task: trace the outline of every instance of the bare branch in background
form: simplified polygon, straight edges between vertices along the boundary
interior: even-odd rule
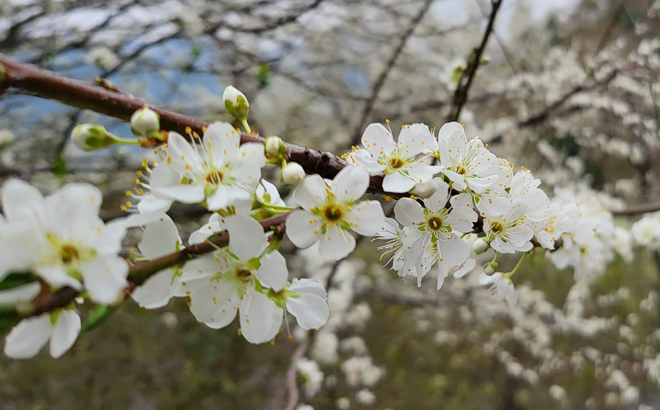
[[[374,104],[390,72],[394,66],[408,40],[425,15],[432,4],[433,0],[426,0],[415,17],[410,22],[408,26],[399,39],[383,69],[375,81],[370,94],[364,106],[362,113],[351,138],[350,145],[359,145],[361,134],[366,123],[373,109]]]
[[[482,37],[480,45],[474,49],[468,58],[467,66],[463,71],[457,85],[452,101],[452,105],[449,113],[447,117],[447,122],[458,121],[461,112],[468,99],[468,94],[478,68],[481,64],[481,60],[489,39],[493,31],[495,19],[499,10],[503,0],[492,0],[492,8],[486,28]]]

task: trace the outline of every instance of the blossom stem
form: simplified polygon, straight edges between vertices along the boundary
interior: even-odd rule
[[[522,264],[523,260],[524,260],[528,253],[524,253],[519,260],[513,270],[503,275],[505,277],[509,279],[511,279],[515,274]]]
[[[240,119],[241,123],[246,131],[246,132],[251,133],[251,129],[247,121],[247,119]]]

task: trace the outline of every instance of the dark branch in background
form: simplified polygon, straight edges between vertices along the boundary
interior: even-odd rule
[[[144,283],[149,277],[162,270],[179,265],[194,257],[212,252],[218,247],[227,246],[229,239],[228,231],[223,231],[204,243],[192,245],[177,252],[155,259],[136,263],[130,268],[128,276],[129,284],[125,290],[125,295],[129,294],[138,286]],[[45,291],[32,301],[30,306],[18,305],[15,311],[3,313],[3,318],[12,318],[17,320],[38,315],[68,306],[80,294],[77,290],[67,287],[52,293]],[[293,210],[289,212],[260,221],[266,231],[275,228],[282,230],[286,219]]]
[[[14,61],[0,54],[0,62],[6,74],[4,79],[0,78],[0,89],[10,87],[22,90],[43,98],[55,100],[74,107],[90,110],[113,117],[128,121],[133,113],[148,103],[129,94],[119,93],[64,77],[50,71],[41,69],[31,65]],[[308,174],[316,173],[325,178],[332,178],[348,163],[333,154],[291,144],[287,144],[287,155],[290,161],[298,162]],[[184,115],[156,107],[152,107],[160,116],[162,129],[176,131],[188,138],[186,131],[187,127],[200,134],[209,124]],[[382,176],[371,176],[369,192],[382,193]],[[242,133],[241,143],[252,142],[263,143],[263,138],[256,135]]]
[[[643,204],[629,207],[625,209],[619,210],[615,210],[611,211],[613,215],[626,216],[636,216],[640,214],[656,212],[660,211],[660,203],[651,203],[647,204]]]
[[[393,50],[391,55],[375,82],[372,88],[371,93],[366,102],[361,115],[360,119],[356,125],[351,141],[351,145],[359,145],[363,129],[366,124],[373,109],[374,104],[390,72],[394,66],[402,51],[415,29],[419,24],[428,10],[433,0],[426,0],[416,16],[412,19]]]
[[[238,32],[257,34],[273,30],[292,23],[296,22],[301,15],[319,6],[323,0],[316,0],[291,14],[277,19],[262,26],[250,28],[244,28],[240,26],[229,26],[229,28]]]
[[[582,92],[591,91],[600,87],[608,85],[619,73],[619,69],[613,69],[609,74],[600,80],[589,83],[583,83],[575,86],[553,103],[538,111],[527,118],[518,122],[513,128],[520,129],[532,126],[537,125],[556,115],[573,96]],[[501,143],[504,138],[504,132],[487,140],[489,144]]]
[[[449,113],[447,117],[447,122],[458,121],[461,112],[468,99],[469,90],[476,74],[477,69],[481,64],[482,57],[494,27],[494,22],[503,0],[493,0],[491,13],[489,17],[488,23],[479,46],[473,50],[468,58],[467,66],[463,71],[457,85],[452,101],[452,105]]]

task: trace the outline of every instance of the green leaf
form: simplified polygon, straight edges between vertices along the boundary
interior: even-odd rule
[[[65,156],[61,153],[56,156],[53,162],[52,171],[57,178],[62,179],[67,173],[67,164]]]
[[[259,66],[259,70],[257,75],[257,79],[260,81],[261,85],[265,86],[270,84],[270,70],[268,64],[262,64]]]
[[[451,81],[457,84],[460,80],[463,74],[464,70],[464,68],[463,67],[459,65],[460,66],[455,67],[451,76]]]
[[[37,277],[31,274],[23,273],[11,273],[4,278],[0,283],[0,291],[9,289],[28,284],[37,281]]]
[[[103,305],[97,305],[93,307],[88,316],[83,322],[81,328],[81,334],[88,332],[92,330],[109,319],[112,314],[118,310],[118,306],[113,306],[111,307]]]

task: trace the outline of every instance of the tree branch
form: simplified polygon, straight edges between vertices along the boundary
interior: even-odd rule
[[[416,16],[410,22],[408,26],[399,40],[386,64],[373,85],[371,93],[366,102],[359,120],[353,133],[351,140],[351,146],[359,144],[364,126],[368,119],[373,109],[374,104],[389,74],[396,62],[411,35],[419,24],[428,10],[433,0],[426,0]]]
[[[129,284],[125,290],[125,296],[129,295],[136,287],[144,283],[149,277],[162,270],[179,265],[197,256],[212,252],[219,247],[226,246],[229,241],[229,235],[227,231],[223,231],[205,242],[187,247],[179,251],[151,260],[139,262],[130,267],[128,276]],[[55,292],[43,292],[39,295],[27,306],[20,304],[12,311],[3,314],[3,318],[13,319],[17,320],[38,315],[68,306],[74,299],[80,295],[79,291],[69,287],[65,287]],[[260,221],[265,231],[274,228],[283,229],[286,220],[293,211]]]
[[[463,72],[458,82],[452,101],[452,106],[447,117],[447,122],[457,121],[464,106],[467,101],[468,93],[474,79],[477,70],[480,65],[481,59],[487,45],[489,39],[494,27],[494,22],[503,0],[492,0],[492,8],[488,23],[479,46],[473,50],[468,58],[467,66]]]

